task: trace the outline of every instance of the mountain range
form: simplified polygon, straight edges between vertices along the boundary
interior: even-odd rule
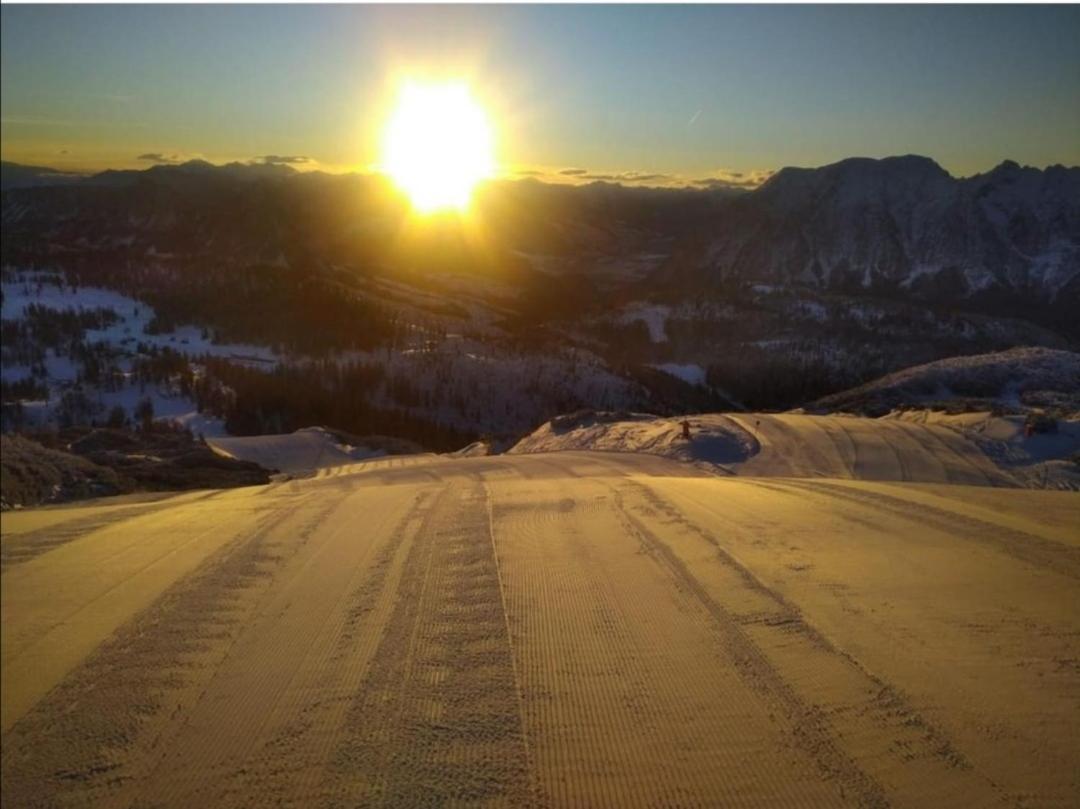
[[[976,306],[1000,298],[1052,304],[1059,299],[1076,301],[1080,291],[1080,169],[1055,166],[1041,170],[1006,161],[985,174],[957,180],[928,158],[909,156],[875,160],[854,158],[816,169],[784,168],[755,191],[731,200],[721,216],[689,243],[668,271],[720,283],[730,279],[851,291],[864,290],[929,297],[972,300]]]
[[[491,183],[478,194],[477,209],[504,266],[524,256],[533,267],[546,271],[591,275],[606,282],[642,282],[657,289],[762,284],[962,302],[969,308],[999,311],[1007,303],[1040,320],[1080,301],[1080,168],[1053,166],[1042,170],[1006,161],[987,173],[956,179],[927,157],[907,156],[876,160],[856,157],[818,168],[783,168],[754,191],[632,188],[601,182],[575,187],[524,181]],[[87,177],[8,163],[3,164],[3,227],[8,235],[105,249],[127,240],[140,250],[198,255],[212,245],[220,257],[248,262],[305,260],[317,265],[353,264],[364,273],[363,260],[385,250],[407,207],[379,177],[298,172],[286,165],[191,162],[136,171],[108,171]]]

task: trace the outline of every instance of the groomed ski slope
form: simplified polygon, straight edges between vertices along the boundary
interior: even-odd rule
[[[821,477],[1012,486],[1018,482],[1009,470],[1000,468],[972,436],[967,416],[914,420],[910,418],[878,419],[786,413],[782,414],[709,414],[689,416],[692,438],[689,443],[681,436],[681,418],[640,416],[611,421],[587,418],[563,428],[549,422],[509,449],[510,454],[574,450],[650,454],[690,463],[712,473],[758,476]],[[306,428],[290,434],[207,438],[208,444],[219,453],[295,475],[365,459],[373,454],[368,448],[343,446],[332,434],[319,428]],[[1080,429],[1076,437],[1062,434],[1068,444],[1059,455],[1080,447]],[[486,450],[478,445],[453,454],[460,457]]]
[[[611,421],[586,419],[579,425],[574,421],[561,428],[557,421],[546,424],[508,450],[513,454],[587,449],[614,452],[647,453],[689,462],[713,473],[760,477],[813,477],[1005,486],[1019,483],[1011,471],[999,467],[974,437],[958,427],[956,418],[946,417],[918,422],[907,418],[871,419],[833,415],[734,413],[687,416],[692,438],[689,442],[682,437],[681,418],[638,417]]]
[[[569,451],[475,458],[399,457],[323,469],[313,476],[254,488],[3,514],[2,601],[2,798],[4,806],[189,807],[488,805],[614,807],[641,806],[1070,806],[1080,792],[1080,536],[1080,494],[833,478],[723,477],[653,454]]]

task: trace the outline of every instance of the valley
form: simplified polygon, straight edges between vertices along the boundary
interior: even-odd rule
[[[157,417],[178,421],[205,435],[279,433],[321,424],[344,430],[396,435],[437,451],[453,450],[479,438],[513,441],[553,416],[583,408],[674,414],[728,410],[780,410],[801,406],[917,364],[1020,347],[1076,350],[1078,171],[1056,165],[1043,170],[1007,163],[975,177],[955,178],[927,157],[903,156],[878,160],[853,158],[813,169],[783,168],[757,188],[648,188],[598,181],[576,186],[505,178],[482,185],[468,220],[438,217],[421,225],[409,218],[407,202],[380,176],[296,171],[287,165],[193,162],[67,178],[67,185],[35,184],[10,163],[0,213],[3,223],[5,425],[35,428],[64,419],[56,405],[74,387],[65,407],[81,422],[103,421],[117,404],[128,419],[142,396],[150,396]],[[141,361],[145,391],[121,396],[101,384],[130,374]],[[177,390],[180,376],[201,381],[198,394]],[[43,388],[51,395],[50,413],[40,412]]]

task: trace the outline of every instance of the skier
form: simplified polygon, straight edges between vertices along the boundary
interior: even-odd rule
[[[688,420],[684,419],[681,423],[682,431],[682,438],[688,441],[691,439],[690,428],[690,424]]]

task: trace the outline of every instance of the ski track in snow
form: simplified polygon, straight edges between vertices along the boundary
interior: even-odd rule
[[[761,424],[741,415],[742,424],[789,469],[842,462],[848,473],[830,478],[720,477],[654,454],[573,451],[481,457],[397,456],[323,467],[305,479],[128,504],[101,503],[6,513],[2,524],[0,781],[5,806],[406,806],[439,804],[525,806],[1067,806],[1078,793],[1080,617],[1077,613],[1080,494],[858,479],[860,471],[889,468],[908,478],[979,474],[916,424],[878,425],[937,453],[938,465],[882,451],[853,419],[806,426],[786,415]],[[792,448],[792,434],[813,436],[803,448]]]

